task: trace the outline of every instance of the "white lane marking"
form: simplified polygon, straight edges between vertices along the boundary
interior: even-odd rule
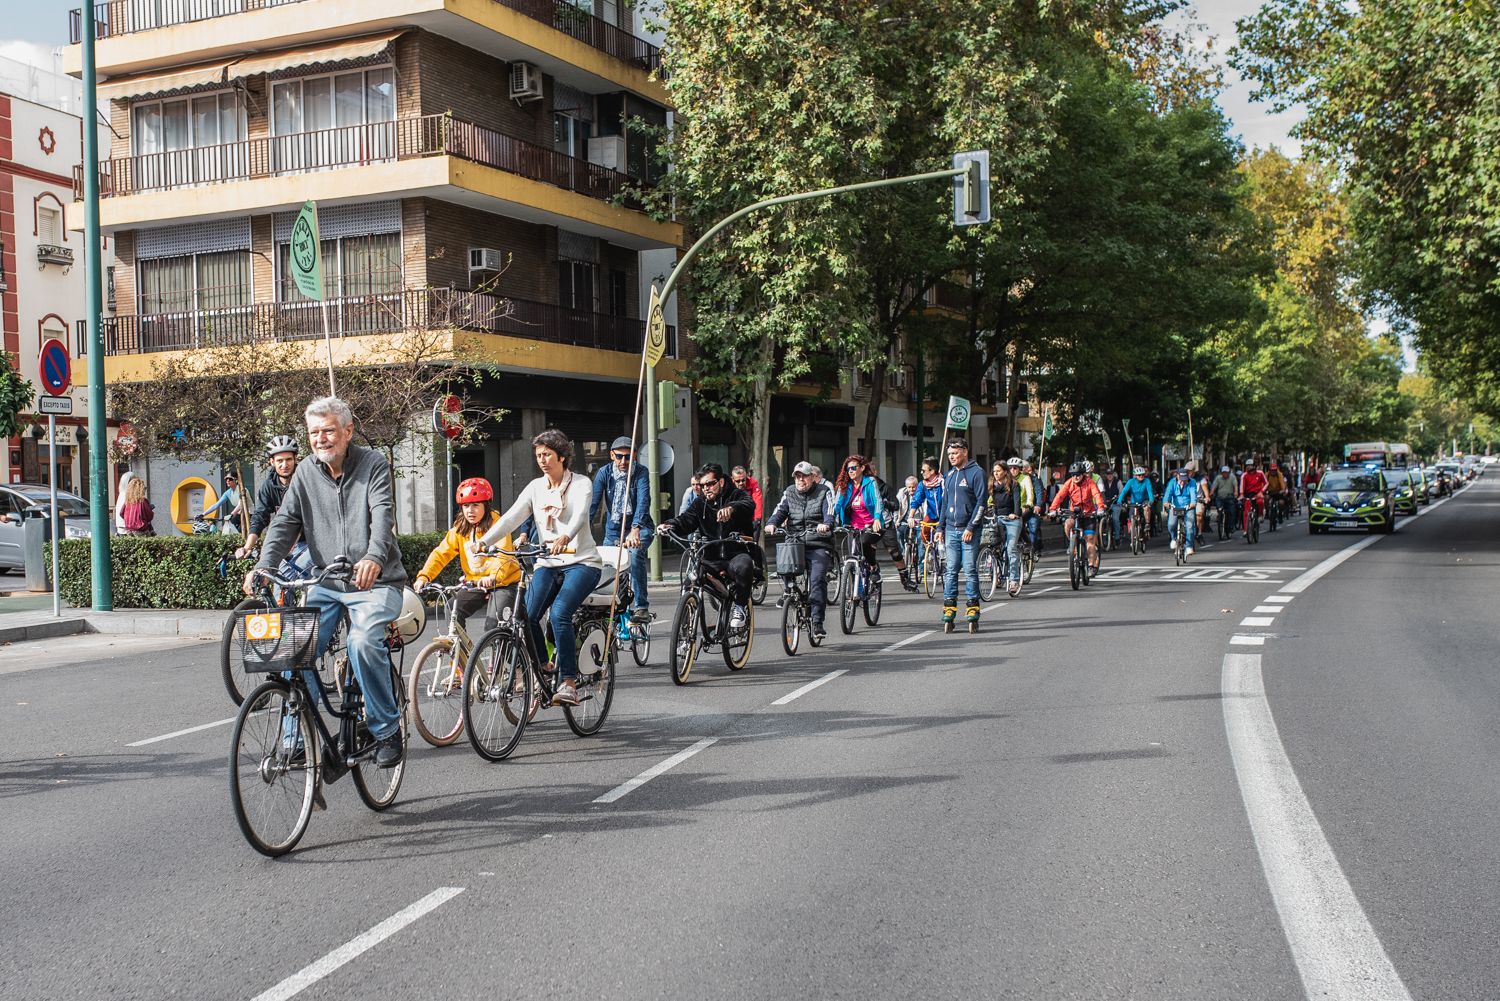
[[[256,997],[252,1001],[283,1001],[297,994],[465,890],[463,887],[441,887],[383,921]]]
[[[1061,589],[1061,585],[1057,585],[1039,590],[1033,593],[1038,595]]]
[[[1237,634],[1230,637],[1230,645],[1261,646],[1265,644],[1266,637],[1262,635],[1241,635]]]
[[[1284,605],[1292,601],[1296,598],[1292,595],[1277,594],[1268,596],[1263,601],[1278,603]]]
[[[1273,615],[1283,610],[1284,606],[1280,605],[1257,605],[1252,611],[1252,613],[1271,614]]]
[[[1355,542],[1332,555],[1281,588],[1282,592],[1297,594],[1302,592],[1335,568],[1359,552],[1386,537],[1383,533],[1373,535]],[[1430,513],[1453,498],[1449,497],[1432,503],[1414,515],[1406,516],[1404,522],[1409,522]]]
[[[1273,624],[1274,618],[1270,616],[1247,616],[1238,624],[1242,627],[1264,627]]]
[[[716,743],[719,738],[704,738],[682,751],[650,768],[594,800],[593,803],[611,803],[616,801],[679,764]]]
[[[1264,692],[1260,655],[1228,653],[1224,656],[1221,682],[1223,711],[1234,767],[1258,852],[1307,997],[1337,1001],[1410,1001],[1410,997],[1347,880],[1315,816],[1286,753]]]
[[[230,718],[200,725],[126,744],[127,747],[139,747],[185,735],[233,723],[237,717]]]
[[[832,672],[803,686],[784,696],[772,702],[771,705],[776,706],[784,705],[848,672],[847,669],[840,669]]]
[[[880,653],[889,653],[916,642],[927,636],[932,635],[936,630],[929,629],[891,645],[881,650]]]

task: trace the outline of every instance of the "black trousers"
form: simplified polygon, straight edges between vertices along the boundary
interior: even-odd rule
[[[468,619],[482,608],[486,610],[484,621],[485,630],[492,628],[501,618],[505,611],[513,608],[517,593],[515,584],[495,589],[488,594],[478,590],[466,590],[458,592],[455,598],[455,616],[459,625],[467,627]],[[472,638],[477,639],[477,634],[471,633]]]
[[[702,559],[702,566],[706,571],[717,574],[722,573],[727,574],[731,596],[736,603],[744,605],[749,602],[754,576],[754,560],[748,553],[739,553],[726,560],[718,560]]]

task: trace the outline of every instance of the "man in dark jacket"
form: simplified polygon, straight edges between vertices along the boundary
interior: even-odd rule
[[[824,623],[827,598],[827,576],[833,560],[833,550],[829,535],[831,530],[832,514],[827,493],[817,481],[811,463],[798,462],[793,471],[794,484],[788,487],[766,523],[766,533],[773,536],[785,522],[787,531],[801,535],[806,547],[813,636],[819,639],[825,637]]]
[[[305,602],[321,609],[318,655],[323,654],[343,611],[349,616],[348,652],[365,701],[365,721],[377,744],[375,763],[382,768],[394,767],[404,756],[400,709],[392,689],[390,653],[385,644],[387,629],[401,613],[406,574],[395,535],[395,516],[389,464],[380,453],[352,444],[353,416],[348,404],[333,396],[312,401],[305,414],[314,461],[299,464],[268,530],[256,570],[276,569],[299,535],[306,539],[314,565],[325,568],[342,557],[354,561],[348,580],[329,580],[308,590]],[[246,595],[254,593],[254,570],[243,581]]]
[[[946,625],[956,618],[958,575],[961,567],[965,575],[967,603],[966,621],[978,622],[980,603],[977,565],[978,533],[985,514],[986,485],[984,471],[971,459],[966,439],[954,438],[948,442],[947,456],[952,468],[944,475],[942,517],[938,530],[938,538],[946,553],[943,620]]]
[[[611,463],[601,467],[594,476],[590,516],[591,523],[603,507],[606,518],[601,545],[621,545],[621,519],[628,526],[623,545],[635,550],[631,558],[631,585],[634,598],[633,621],[650,622],[649,597],[647,587],[648,547],[655,530],[650,511],[650,487],[646,467],[634,460],[635,445],[627,435],[614,440],[610,450]]]
[[[249,532],[242,546],[235,550],[234,559],[242,559],[254,553],[257,541],[267,528],[280,506],[297,466],[299,447],[296,439],[289,435],[277,435],[268,441],[267,452],[270,474],[261,480],[256,492],[255,505],[249,521]],[[308,564],[306,543],[299,540],[293,547],[280,569],[283,576],[304,577],[311,568]]]
[[[742,538],[753,534],[754,503],[749,493],[734,486],[717,462],[703,465],[698,473],[701,495],[681,514],[662,523],[661,528],[680,533],[700,532],[709,540],[720,540],[705,549],[702,566],[705,571],[727,574],[731,596],[735,604],[731,617],[731,628],[739,628],[744,625],[754,577],[754,562],[749,545]]]

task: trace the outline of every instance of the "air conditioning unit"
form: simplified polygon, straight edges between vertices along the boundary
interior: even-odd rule
[[[505,255],[501,250],[489,248],[470,248],[468,252],[468,268],[470,272],[479,271],[500,272],[505,269]]]
[[[543,85],[542,74],[535,64],[519,61],[510,64],[509,98],[524,101],[539,100],[543,98]]]
[[[626,173],[626,140],[624,136],[602,136],[588,139],[588,159],[590,163],[608,168],[621,173]]]

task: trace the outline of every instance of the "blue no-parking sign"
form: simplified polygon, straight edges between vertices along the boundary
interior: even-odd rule
[[[47,395],[60,396],[66,392],[71,383],[71,359],[66,345],[58,339],[52,338],[43,342],[39,355],[39,373],[41,385]]]

